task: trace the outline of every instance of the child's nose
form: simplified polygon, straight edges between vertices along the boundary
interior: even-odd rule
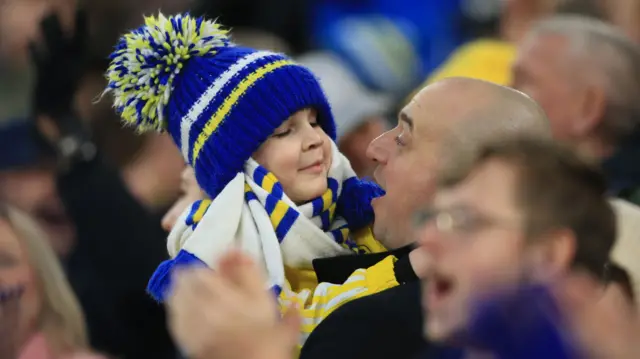
[[[311,131],[307,131],[306,139],[304,147],[304,150],[308,150],[313,149],[320,147],[324,144],[324,140],[322,136],[319,134],[312,128],[312,130]]]

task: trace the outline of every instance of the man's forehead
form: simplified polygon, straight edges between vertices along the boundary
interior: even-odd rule
[[[502,207],[513,203],[514,188],[517,181],[517,177],[516,168],[511,164],[504,161],[496,160],[490,160],[475,167],[467,177],[457,185],[449,188],[443,188],[438,190],[435,201],[437,206],[448,206],[462,204],[462,203],[482,209],[483,208],[489,209],[498,206]]]
[[[449,88],[435,84],[426,87],[415,95],[413,99],[402,109],[399,120],[406,116],[412,120],[415,132],[424,134],[428,133],[432,135],[439,134],[443,134],[469,116],[473,112],[473,108],[476,103],[472,98],[465,99],[466,95],[462,93],[456,94],[454,88]]]
[[[516,62],[521,62],[527,60],[530,62],[540,62],[540,65],[544,65],[548,61],[556,62],[562,59],[569,45],[568,40],[564,35],[552,33],[540,33],[538,34],[532,34],[524,39],[518,49],[516,58]]]

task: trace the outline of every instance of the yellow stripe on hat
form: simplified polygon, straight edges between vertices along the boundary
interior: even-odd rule
[[[199,135],[195,143],[193,148],[192,165],[195,165],[202,148],[211,135],[215,132],[217,128],[240,98],[252,85],[269,73],[274,71],[279,68],[289,65],[294,65],[294,62],[290,60],[280,60],[261,67],[248,75],[233,89],[229,95],[205,125],[202,131]]]

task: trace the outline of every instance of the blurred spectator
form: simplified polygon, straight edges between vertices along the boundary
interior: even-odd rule
[[[0,256],[2,264],[0,269],[0,354],[3,358],[38,359],[89,358],[98,359],[102,356],[89,354],[89,350],[85,322],[80,306],[69,285],[54,253],[46,241],[46,236],[30,218],[17,210],[0,203]]]
[[[73,11],[75,7],[75,0],[2,0],[0,3],[0,58],[7,62],[5,64],[15,68],[19,68],[28,65],[29,56],[28,45],[31,40],[39,36],[38,25],[42,17],[47,13],[54,11],[60,14],[62,23],[64,28],[69,29],[73,22]]]
[[[232,38],[233,42],[242,46],[262,50],[267,50],[278,53],[291,54],[292,50],[291,46],[283,39],[269,32],[248,28],[234,28]]]
[[[372,176],[375,163],[366,157],[366,150],[370,142],[388,129],[387,113],[391,110],[392,101],[388,96],[370,91],[360,83],[357,77],[351,73],[348,66],[337,56],[324,52],[316,52],[297,57],[297,62],[309,68],[318,77],[331,105],[337,127],[340,151],[349,159],[354,170],[359,177]]]
[[[640,155],[640,58],[640,48],[615,28],[600,21],[576,16],[558,16],[538,23],[531,31],[518,50],[518,56],[513,69],[514,77],[513,86],[529,95],[540,104],[549,116],[554,137],[569,144],[582,154],[603,165],[609,181],[611,194],[640,203],[640,170],[637,160]]]
[[[521,138],[497,138],[471,154],[463,152],[460,157],[451,157],[455,164],[438,175],[438,188],[432,207],[419,214],[419,255],[424,257],[427,266],[418,275],[422,281],[422,305],[425,312],[425,333],[430,340],[464,347],[470,351],[497,350],[494,354],[500,358],[532,358],[539,357],[572,358],[553,351],[550,335],[561,341],[560,333],[543,333],[537,338],[535,322],[526,327],[526,314],[515,310],[503,319],[497,317],[487,318],[490,322],[474,323],[474,303],[523,284],[537,283],[551,286],[572,271],[582,272],[604,284],[607,262],[616,237],[616,225],[614,213],[605,195],[605,180],[596,169],[570,151],[548,141],[525,137]],[[478,332],[475,324],[484,327],[486,332]],[[543,309],[538,314],[545,316],[552,315]],[[514,332],[504,332],[511,326]],[[548,330],[558,330],[549,325]]]
[[[640,43],[640,2],[633,0],[563,0],[559,8],[559,12],[564,13],[573,13],[591,17],[608,19],[612,23],[619,27],[636,43]]]
[[[16,206],[32,216],[44,230],[47,234],[51,245],[58,255],[67,256],[74,245],[75,228],[66,213],[60,199],[56,185],[54,152],[37,133],[34,127],[28,121],[16,119],[0,125],[0,195],[0,199]]]
[[[204,15],[208,18],[215,18],[227,26],[233,28],[249,28],[270,33],[282,39],[291,46],[292,54],[296,54],[304,52],[310,48],[308,23],[310,16],[308,5],[309,1],[289,0],[272,0],[268,1],[252,0],[195,0],[192,6],[192,13],[199,16]]]
[[[51,230],[71,284],[85,312],[92,346],[101,351],[121,358],[136,358],[150,356],[157,358],[173,358],[174,349],[165,326],[163,309],[148,297],[144,289],[149,277],[156,267],[166,256],[164,245],[166,234],[160,226],[160,216],[154,216],[132,196],[119,174],[103,161],[76,110],[73,99],[86,68],[87,57],[82,28],[85,20],[82,12],[78,12],[75,27],[78,31],[72,36],[65,36],[55,15],[47,16],[42,23],[43,39],[34,49],[33,56],[37,75],[32,98],[32,115],[29,120],[15,125],[0,146],[6,146],[3,170],[0,176],[4,198],[12,201],[15,205],[34,212],[42,222],[53,222],[47,229]],[[142,177],[150,177],[152,172],[148,170]],[[26,187],[30,182],[37,191]]]
[[[541,105],[549,117],[554,137],[572,147],[595,162],[601,164],[609,183],[609,194],[640,205],[640,168],[637,161],[640,156],[640,104],[637,100],[640,96],[640,48],[615,27],[594,19],[565,15],[547,19],[534,26],[519,48],[517,60],[514,65],[514,87],[528,94]],[[621,201],[614,201],[614,207],[618,214],[620,233],[619,240],[612,257],[630,271],[636,290],[640,289],[640,264],[635,256],[640,247],[637,224],[640,219],[640,208]]]
[[[329,51],[340,57],[367,87],[377,91],[385,92],[395,97],[402,96],[416,85],[423,72],[418,50],[420,39],[416,24],[401,18],[393,18],[377,14],[371,15],[349,16],[333,20],[327,27],[319,41],[319,45],[322,51]]]
[[[462,40],[460,29],[460,0],[452,0],[446,1],[432,0],[313,0],[313,39],[324,49],[333,51],[348,61],[353,70],[366,85],[380,91],[393,92],[395,96],[405,96],[407,91],[416,86],[418,80],[441,63]]]
[[[494,33],[469,42],[453,52],[447,61],[429,76],[424,84],[432,83],[444,78],[458,76],[470,77],[490,81],[502,85],[508,85],[511,80],[510,67],[515,57],[515,51],[514,44],[518,43],[533,22],[542,17],[549,14],[554,10],[557,0],[508,0],[501,3],[489,2],[480,3],[472,0],[466,0],[467,11],[481,13],[482,6],[488,7],[493,6],[492,12],[498,12],[499,20]]]

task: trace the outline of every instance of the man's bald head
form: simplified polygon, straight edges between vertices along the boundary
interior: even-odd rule
[[[498,136],[508,136],[525,134],[533,136],[537,133],[546,137],[550,136],[549,126],[542,110],[527,96],[515,90],[484,81],[465,78],[449,78],[424,87],[400,112],[398,126],[373,141],[368,150],[368,156],[379,164],[373,176],[385,189],[387,194],[373,202],[376,215],[374,230],[377,238],[393,248],[413,241],[410,224],[407,220],[415,210],[428,204],[435,190],[435,175],[441,166],[447,166],[449,156],[460,151],[474,151],[479,144]]]
[[[524,133],[546,137],[551,135],[549,123],[543,110],[529,97],[523,93],[508,87],[481,80],[455,77],[443,80],[426,87],[416,95],[413,101],[416,108],[423,109],[429,120],[442,122],[442,129],[448,129],[447,134],[451,137],[467,142],[472,140],[481,141],[488,137],[518,135]]]

